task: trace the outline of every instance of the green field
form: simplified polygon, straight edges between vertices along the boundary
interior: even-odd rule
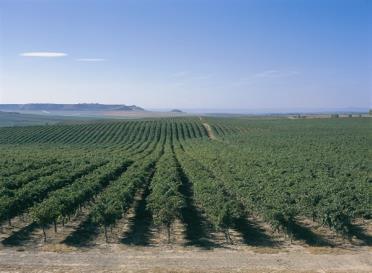
[[[302,224],[305,218],[325,227],[348,239],[356,236],[367,244],[371,243],[370,236],[357,231],[355,222],[371,219],[371,201],[372,196],[370,150],[372,128],[368,118],[328,119],[295,119],[201,118],[188,118],[151,119],[131,121],[105,121],[80,124],[63,124],[7,128],[0,128],[0,218],[3,227],[26,216],[23,227],[44,230],[44,240],[49,240],[45,230],[52,227],[58,235],[59,228],[69,222],[84,208],[85,214],[84,222],[78,225],[86,232],[72,231],[64,242],[75,243],[89,242],[97,231],[103,233],[107,239],[109,230],[125,217],[138,196],[142,198],[145,213],[152,225],[164,231],[167,241],[171,242],[174,224],[179,221],[185,227],[184,237],[187,244],[202,245],[213,243],[213,239],[207,236],[212,232],[221,232],[227,243],[231,243],[231,231],[239,232],[248,238],[246,242],[256,242],[262,235],[249,231],[244,224],[248,217],[254,217],[271,227],[274,232],[280,232],[291,238],[307,233]],[[7,238],[3,238],[3,244],[7,244],[20,230],[15,230]],[[137,242],[146,243],[147,238],[136,238]],[[28,238],[17,236],[18,242]]]
[[[0,111],[0,127],[14,127],[21,126],[44,125],[50,125],[60,123],[69,123],[84,122],[92,120],[103,119],[103,117],[90,117],[68,116],[63,116],[63,114],[69,114],[67,113],[61,113],[61,115],[43,115],[39,113],[26,113],[10,112],[6,112]]]

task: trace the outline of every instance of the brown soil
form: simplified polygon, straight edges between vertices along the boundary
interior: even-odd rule
[[[0,251],[0,272],[75,272],[79,273],[88,272],[320,272],[372,272],[372,257],[370,249],[361,249],[355,252],[336,254],[332,253],[322,254],[311,254],[300,248],[278,253],[257,253],[250,249],[243,250],[217,249],[210,251],[191,248],[183,248],[171,246],[155,247],[124,247],[123,245],[111,244],[104,247],[82,251],[70,249],[66,252],[60,249],[56,252],[46,251],[18,251],[10,249]]]

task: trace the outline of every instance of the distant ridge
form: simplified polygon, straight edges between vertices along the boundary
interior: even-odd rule
[[[178,109],[173,109],[169,112],[178,113],[183,113],[183,111]]]
[[[113,105],[94,103],[67,104],[40,103],[30,103],[28,104],[0,104],[0,111],[145,111],[144,109],[135,105],[129,105],[131,106],[123,105]]]

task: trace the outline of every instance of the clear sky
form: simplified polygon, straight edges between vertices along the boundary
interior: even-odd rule
[[[148,108],[211,108],[215,109],[312,108],[371,107],[372,74],[371,62],[372,35],[371,20],[372,1],[364,0],[291,0],[254,1],[244,0],[76,0],[0,0],[0,103],[20,103],[39,102],[70,103],[89,102],[134,104]]]

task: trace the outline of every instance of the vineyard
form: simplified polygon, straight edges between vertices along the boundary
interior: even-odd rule
[[[371,235],[367,229],[372,216],[371,199],[372,195],[370,149],[372,130],[368,118],[306,120],[190,117],[186,118],[148,119],[133,121],[107,121],[6,128],[0,128],[0,239],[4,247],[56,243],[78,246],[94,245],[100,237],[106,243],[117,243],[143,245],[160,243],[175,244],[182,240],[182,244],[206,247],[237,244],[239,237],[244,244],[258,246],[279,246],[283,241],[288,244],[294,240],[309,245],[337,245],[337,240],[323,238],[325,233],[334,234],[333,238],[341,238],[351,244],[371,246]],[[155,241],[150,239],[157,236],[162,239]]]

